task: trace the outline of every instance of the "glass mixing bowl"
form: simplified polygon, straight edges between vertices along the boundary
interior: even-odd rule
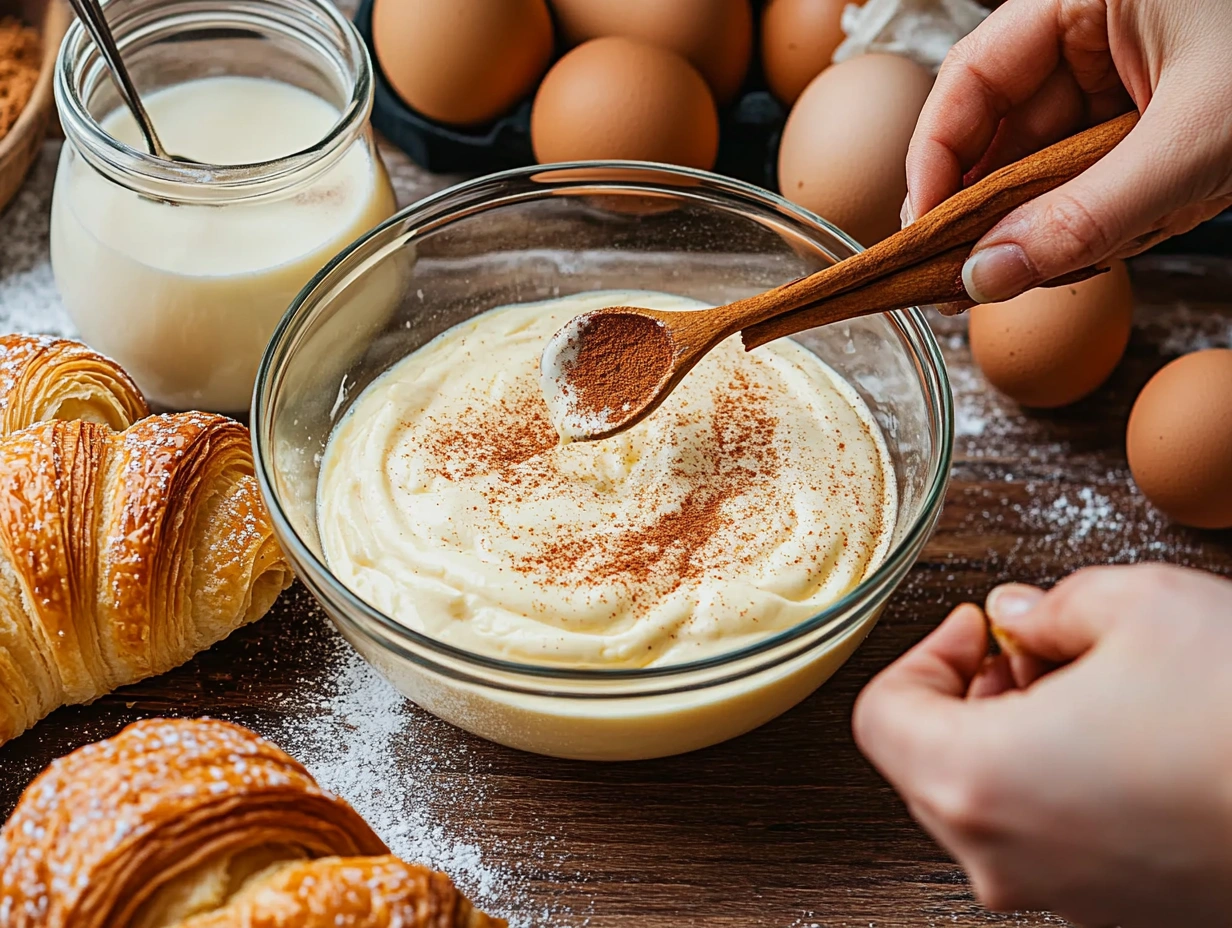
[[[281,541],[298,574],[352,645],[410,699],[445,720],[501,744],[550,755],[601,760],[649,758],[699,749],[749,731],[797,704],[835,673],[867,635],[888,599],[917,558],[939,516],[952,457],[951,392],[937,344],[919,310],[872,316],[805,332],[795,338],[847,379],[867,402],[884,433],[897,477],[899,504],[891,549],[882,564],[846,596],[812,618],[755,644],[708,660],[646,669],[573,669],[521,664],[467,652],[419,634],[367,605],[338,581],[324,562],[315,518],[319,462],[332,429],[366,386],[398,360],[460,322],[499,305],[607,289],[658,290],[720,305],[819,270],[857,251],[859,245],[825,221],[762,189],[700,171],[627,163],[522,168],[468,182],[413,204],[347,248],[302,291],[275,332],[259,370],[252,415],[257,472]]]

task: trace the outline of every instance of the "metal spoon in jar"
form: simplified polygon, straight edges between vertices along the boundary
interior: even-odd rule
[[[122,99],[132,114],[143,136],[151,154],[162,159],[191,164],[201,163],[194,160],[169,153],[162,144],[124,64],[99,0],[70,0],[71,5],[93,40],[107,66]]]

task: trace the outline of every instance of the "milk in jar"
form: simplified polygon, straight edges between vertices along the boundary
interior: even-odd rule
[[[260,358],[273,329],[300,289],[342,248],[393,212],[395,204],[389,181],[367,132],[323,166],[307,157],[287,169],[288,183],[206,200],[161,198],[110,179],[66,144],[56,182],[52,215],[51,246],[54,273],[64,303],[86,343],[121,362],[155,406],[237,412],[248,407]],[[143,99],[166,150],[209,165],[254,165],[254,176],[269,172],[268,164],[317,146],[340,121],[339,109],[308,90],[275,79],[243,76],[209,76],[171,85]],[[144,147],[137,125],[125,108],[116,109],[100,121],[102,131],[136,150]]]

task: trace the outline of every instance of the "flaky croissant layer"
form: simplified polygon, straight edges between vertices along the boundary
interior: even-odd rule
[[[255,480],[247,429],[230,419],[202,412],[148,417],[122,432],[84,421],[47,421],[0,438],[0,743],[14,737],[59,705],[88,702],[115,688],[170,669],[265,613],[293,575],[277,544]]]
[[[404,862],[393,856],[357,858],[328,858],[277,865],[249,882],[225,907],[178,923],[175,928],[388,928],[502,928],[506,923],[476,911],[445,874]]]
[[[117,363],[79,342],[46,336],[10,334],[0,336],[0,435],[8,434],[38,422],[55,419],[89,421],[122,430],[150,413],[147,403],[134,383]]]
[[[477,912],[444,875],[391,857],[385,845],[343,800],[319,788],[301,765],[270,743],[236,725],[204,720],[148,720],[131,725],[114,738],[81,749],[55,762],[25,790],[12,816],[0,831],[0,924],[6,928],[350,928],[502,928],[506,923]]]

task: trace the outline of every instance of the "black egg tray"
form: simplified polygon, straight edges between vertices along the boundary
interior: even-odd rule
[[[392,89],[381,70],[374,51],[371,30],[373,0],[362,0],[354,21],[372,56],[375,88],[372,122],[376,129],[425,169],[439,173],[487,173],[535,163],[530,136],[530,117],[533,94],[520,102],[513,111],[488,124],[472,127],[454,127],[424,117],[406,105]],[[738,99],[720,110],[720,143],[714,171],[777,191],[777,147],[788,110],[767,90],[756,54]],[[1174,237],[1151,250],[1158,253],[1232,255],[1232,209],[1185,235]],[[754,15],[755,31],[761,16]],[[754,2],[756,12],[764,3]]]
[[[354,20],[371,53],[375,82],[375,96],[372,123],[383,135],[425,169],[441,173],[486,173],[535,163],[530,136],[530,113],[533,94],[520,102],[514,110],[492,122],[474,127],[451,126],[426,118],[403,103],[386,80],[373,49],[371,26],[373,0],[362,0]],[[755,61],[739,97],[731,104],[720,109],[720,144],[715,171],[775,190],[778,140],[787,115],[785,109],[768,91]],[[557,58],[564,51],[558,47]]]

